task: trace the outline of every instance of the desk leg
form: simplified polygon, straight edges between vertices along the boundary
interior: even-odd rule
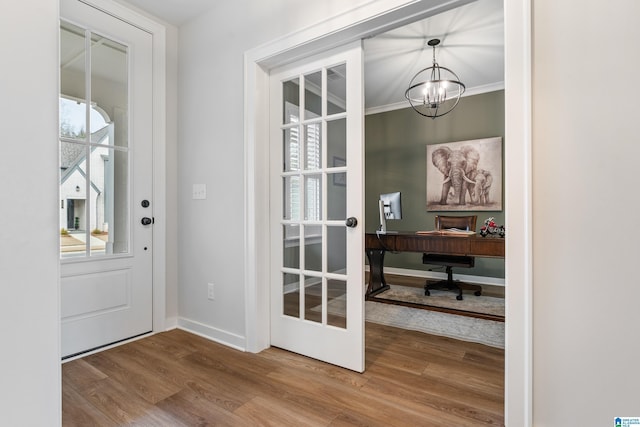
[[[366,251],[370,267],[368,288],[366,294],[366,299],[372,296],[389,289],[390,288],[386,283],[383,270],[385,249],[370,249]]]

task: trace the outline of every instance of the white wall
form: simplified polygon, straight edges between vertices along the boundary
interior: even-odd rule
[[[2,138],[2,153],[0,157],[0,287],[2,294],[0,301],[0,384],[0,424],[15,426],[47,426],[59,424],[60,415],[60,384],[58,270],[58,147],[55,136],[58,131],[58,4],[48,0],[24,0],[4,4],[0,19],[0,51],[4,65],[0,73],[0,134]]]
[[[244,0],[229,2],[218,2],[212,10],[180,28],[179,45],[179,92],[178,203],[180,207],[179,226],[179,312],[181,325],[243,348],[245,331],[244,294],[244,199],[243,70],[243,54],[250,49],[366,2],[345,2],[337,0],[318,2],[302,2],[294,0]],[[207,200],[192,200],[192,184],[207,184]],[[217,288],[215,301],[207,300],[207,282],[213,282]]]
[[[534,0],[534,18],[533,215],[534,231],[533,276],[534,340],[533,344],[534,426],[612,426],[614,416],[640,416],[640,307],[640,281],[638,277],[640,229],[638,225],[638,197],[636,187],[640,142],[638,126],[640,91],[639,87],[640,51],[637,46],[640,35],[640,3],[635,0],[615,0],[604,3],[575,0]]]

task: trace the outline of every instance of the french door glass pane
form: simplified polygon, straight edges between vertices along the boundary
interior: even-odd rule
[[[347,274],[346,259],[346,226],[327,226],[327,271],[330,273]]]
[[[322,226],[314,225],[307,225],[303,227],[305,232],[304,241],[304,269],[311,271],[322,271]]]
[[[295,78],[283,83],[283,124],[298,123],[300,120],[300,116],[299,109],[300,105],[299,84],[299,78]]]
[[[307,120],[319,117],[322,115],[322,72],[320,71],[305,76],[305,112],[304,119]]]
[[[319,123],[304,125],[305,143],[305,170],[315,170],[322,167],[322,159],[321,124]]]
[[[322,175],[318,174],[305,176],[304,180],[305,184],[305,212],[304,219],[313,221],[322,220],[322,208],[321,204],[322,196]]]
[[[346,220],[346,172],[341,172],[339,173],[328,173],[327,196],[327,220]]]
[[[347,324],[346,323],[347,291],[346,282],[347,281],[330,279],[327,282],[327,324],[333,326],[341,328],[346,328]]]
[[[295,221],[300,219],[301,200],[300,177],[298,176],[285,176],[283,179],[283,220],[291,220]]]
[[[334,161],[332,165],[328,166],[346,166],[347,162],[346,149],[346,118],[328,121],[327,122],[327,154],[329,159],[339,159],[342,161],[338,163]]]
[[[305,320],[316,322],[322,322],[322,277],[305,276],[305,284],[304,288],[305,296]]]
[[[283,242],[283,267],[287,268],[300,269],[300,256],[299,233],[300,226],[296,224],[292,225],[284,225],[283,228],[284,237]]]
[[[283,273],[283,314],[289,316],[298,318],[300,314],[300,293],[299,280],[300,276],[297,274]]]
[[[346,112],[346,64],[342,64],[331,68],[327,69],[327,115],[336,114]]]
[[[283,129],[283,171],[287,172],[300,170],[300,146],[299,129],[297,126],[292,128]]]

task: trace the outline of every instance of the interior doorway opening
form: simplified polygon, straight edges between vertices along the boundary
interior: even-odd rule
[[[510,267],[505,276],[507,282],[518,284],[507,291],[507,316],[510,326],[507,331],[505,417],[505,424],[531,425],[531,279],[530,275],[531,233],[530,205],[531,195],[531,21],[530,0],[511,1],[505,12],[505,139],[510,144],[505,151],[505,197],[508,214],[505,221],[510,234],[505,256]],[[390,11],[377,9],[373,6],[363,8],[356,23],[345,29],[343,16],[327,21],[300,34],[268,43],[245,53],[245,110],[246,186],[248,198],[245,208],[247,245],[245,255],[247,268],[245,272],[247,329],[246,334],[247,350],[257,352],[269,346],[269,332],[265,322],[269,315],[268,292],[261,279],[269,274],[269,265],[262,255],[268,251],[269,239],[264,232],[268,227],[268,220],[258,214],[269,207],[268,186],[264,183],[269,171],[264,159],[268,158],[268,144],[263,135],[268,135],[268,123],[264,118],[264,111],[268,111],[268,100],[265,96],[270,68],[348,42],[366,38],[468,2],[432,6],[421,2],[402,5]]]

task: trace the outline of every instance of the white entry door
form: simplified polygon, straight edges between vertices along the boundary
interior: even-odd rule
[[[298,353],[360,372],[364,370],[364,308],[363,189],[363,111],[362,48],[360,42],[271,72],[270,106],[271,150],[270,216],[271,248],[271,344]]]
[[[61,0],[60,5],[61,22],[60,29],[60,183],[61,323],[61,348],[63,357],[67,357],[152,331],[152,226],[153,220],[152,179],[152,35],[106,13],[77,0]]]

